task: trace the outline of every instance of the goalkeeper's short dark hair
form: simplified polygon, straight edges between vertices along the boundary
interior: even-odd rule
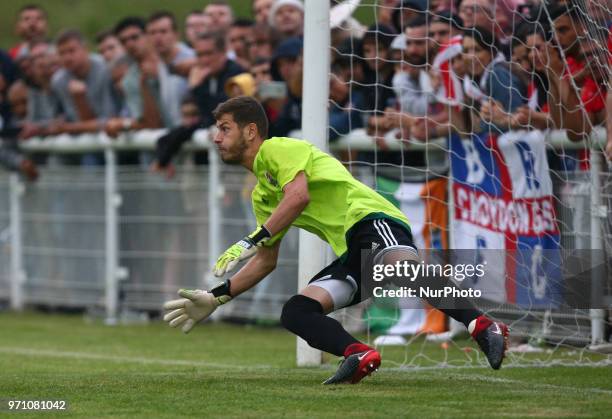
[[[262,105],[255,99],[249,96],[237,96],[219,104],[213,112],[213,116],[216,120],[220,119],[223,114],[231,114],[234,120],[241,128],[250,123],[254,123],[257,127],[260,136],[265,140],[268,135],[268,118]]]

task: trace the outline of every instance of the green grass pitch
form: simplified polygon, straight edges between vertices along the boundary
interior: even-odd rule
[[[324,386],[319,384],[332,373],[335,362],[316,368],[295,368],[295,337],[280,329],[213,324],[200,326],[187,336],[160,323],[110,327],[97,323],[86,323],[81,316],[0,313],[0,397],[4,402],[8,399],[67,400],[69,407],[67,413],[47,412],[47,416],[64,417],[238,417],[242,418],[263,417],[389,417],[610,417],[612,410],[612,367],[585,367],[510,368],[494,371],[487,368],[397,369],[399,363],[418,352],[432,362],[465,357],[458,349],[445,351],[438,346],[417,341],[407,349],[384,350],[382,370],[356,386]],[[43,413],[31,412],[8,417],[38,417]],[[0,411],[0,417],[8,415],[7,411]]]

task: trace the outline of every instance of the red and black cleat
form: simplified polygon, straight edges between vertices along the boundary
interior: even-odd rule
[[[322,384],[337,384],[346,383],[355,384],[378,369],[381,363],[381,356],[376,350],[362,344],[354,344],[349,346],[345,352],[345,358],[341,363],[335,374]]]
[[[500,368],[504,358],[507,347],[508,337],[509,331],[507,325],[501,322],[495,322],[484,316],[479,316],[476,320],[476,324],[474,330],[471,334],[473,338],[478,344],[486,356],[491,367],[496,370]]]

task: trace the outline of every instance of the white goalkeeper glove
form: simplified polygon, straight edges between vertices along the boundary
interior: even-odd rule
[[[172,310],[164,316],[163,320],[169,323],[169,327],[177,327],[182,325],[182,332],[189,333],[197,323],[207,318],[221,305],[226,303],[232,299],[229,292],[230,284],[230,280],[224,282],[210,291],[180,289],[177,294],[184,298],[168,301],[164,304],[164,310]]]
[[[271,237],[269,231],[263,226],[261,226],[252,233],[230,247],[217,259],[213,272],[215,276],[220,277],[234,270],[238,263],[253,256],[257,251],[257,246],[260,246]]]

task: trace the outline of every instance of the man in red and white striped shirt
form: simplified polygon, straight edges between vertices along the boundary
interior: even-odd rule
[[[450,11],[443,11],[436,14],[431,18],[429,26],[429,37],[431,37],[436,53],[435,57],[432,63],[432,69],[433,73],[439,75],[440,81],[439,99],[446,103],[461,103],[463,94],[459,77],[452,69],[452,64],[453,59],[460,59],[461,49],[461,27],[464,25],[459,16],[452,15]]]

